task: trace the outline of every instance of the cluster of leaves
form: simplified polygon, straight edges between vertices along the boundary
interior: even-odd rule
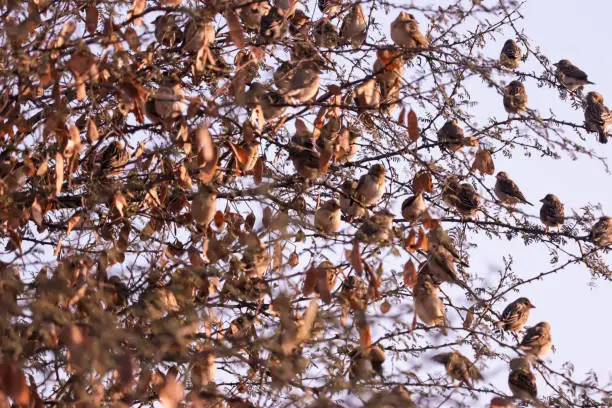
[[[527,215],[499,203],[484,176],[495,173],[494,157],[518,151],[554,158],[562,154],[599,156],[566,136],[567,130],[582,134],[585,127],[531,110],[478,126],[468,85],[478,78],[501,95],[506,78],[559,87],[547,60],[515,26],[520,17],[517,2],[448,1],[445,7],[382,1],[208,0],[61,1],[0,1],[0,225],[3,239],[0,295],[0,401],[18,406],[71,405],[148,405],[158,401],[171,408],[185,401],[194,407],[333,406],[330,400],[373,406],[407,406],[397,395],[402,385],[422,407],[452,401],[455,406],[471,406],[473,398],[507,397],[508,390],[461,381],[459,386],[426,361],[429,352],[462,349],[481,370],[494,361],[508,361],[517,350],[517,339],[500,337],[491,327],[508,296],[527,283],[556,274],[571,264],[582,263],[597,277],[611,278],[610,270],[586,234],[594,219],[593,208],[586,208],[558,231],[548,231]],[[462,296],[443,295],[444,305],[463,322],[442,338],[440,330],[412,321],[413,289],[429,250],[427,232],[441,223],[454,237],[462,259],[473,253],[468,238],[480,233],[549,247],[554,268],[527,279],[518,279],[510,261],[492,283],[468,269],[461,269]],[[535,368],[548,385],[541,399],[551,406],[605,406],[610,394],[592,378],[582,383],[540,361]],[[542,73],[509,70],[481,52],[489,38],[497,38],[505,28],[541,64]],[[452,174],[479,189],[482,202],[478,216],[457,215],[444,198],[444,186]],[[385,195],[369,208],[343,186],[367,173],[376,162],[385,166]],[[401,11],[415,14],[427,43],[393,48],[388,27]],[[312,217],[329,199],[345,201],[340,230],[327,233]],[[429,215],[415,223],[404,220],[395,203],[425,192]],[[371,239],[378,224],[367,217],[385,208],[397,217],[382,240]],[[436,138],[447,119],[455,121],[469,135],[452,143]],[[360,363],[368,359],[379,377],[358,372]],[[352,32],[346,28],[355,16],[363,18],[363,28]],[[580,95],[560,89],[561,95],[580,107]],[[580,253],[567,249],[577,242]],[[355,205],[363,214],[349,214]]]

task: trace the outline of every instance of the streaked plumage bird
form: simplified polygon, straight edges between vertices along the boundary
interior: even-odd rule
[[[612,112],[604,104],[604,99],[602,95],[597,92],[589,92],[586,97],[586,105],[584,113],[585,122],[584,120],[587,131],[599,134],[599,143],[608,143],[608,130],[612,123]]]
[[[589,236],[589,240],[595,245],[601,247],[606,247],[612,244],[612,218],[608,216],[602,216],[592,227]]]
[[[275,119],[282,115],[286,109],[289,102],[285,96],[276,91],[270,89],[264,85],[256,82],[250,84],[250,87],[245,96],[246,104],[249,108],[253,109],[257,106],[261,106],[264,119],[269,120]]]
[[[552,347],[552,342],[550,330],[551,328],[550,324],[546,322],[539,322],[536,326],[528,328],[520,344],[520,349],[524,351],[527,355],[539,358],[545,356],[549,352]]]
[[[298,9],[291,17],[289,21],[289,29],[291,34],[295,37],[303,39],[307,39],[310,29],[310,20],[306,14],[302,10]]]
[[[494,191],[499,200],[503,203],[511,205],[522,203],[534,205],[527,200],[514,181],[510,179],[506,173],[502,171],[496,175],[496,182]]]
[[[460,128],[455,120],[448,120],[439,130],[437,133],[438,140],[440,144],[440,146],[448,149],[452,151],[456,151],[460,150],[463,146],[467,144],[467,138],[465,137],[463,129]]]
[[[442,248],[450,253],[453,257],[455,261],[461,264],[466,267],[470,266],[467,262],[463,261],[458,251],[455,246],[452,238],[448,234],[440,225],[430,231],[428,235],[427,245],[429,253],[430,252],[436,251],[440,248]]]
[[[108,177],[112,177],[120,175],[125,171],[125,164],[129,161],[130,155],[121,142],[114,141],[103,149],[103,150],[100,154],[96,156],[94,167],[94,174],[98,176]]]
[[[260,36],[265,42],[270,43],[278,41],[284,37],[287,29],[287,21],[281,10],[276,7],[272,7],[267,14],[261,17],[260,32]]]
[[[280,94],[284,96],[290,97],[300,102],[306,102],[316,96],[319,88],[320,62],[314,58],[297,62],[286,61],[279,65],[273,76],[275,83],[278,88]]]
[[[340,204],[335,200],[329,200],[320,206],[315,215],[315,225],[316,229],[324,234],[334,234],[340,228],[341,222]]]
[[[466,289],[466,285],[458,278],[455,263],[454,264],[455,258],[449,251],[442,247],[439,247],[435,250],[429,251],[427,261],[427,269],[434,282],[438,284],[444,282],[454,283]]]
[[[361,176],[353,197],[353,201],[349,215],[355,218],[361,210],[358,207],[366,208],[374,204],[380,200],[384,194],[385,190],[385,167],[381,164],[374,164],[368,171],[367,173]]]
[[[320,165],[320,154],[316,149],[312,140],[301,144],[291,143],[288,148],[289,153],[289,157],[292,161],[297,172],[300,176],[308,180],[313,180],[320,176],[321,172]]]
[[[175,74],[171,74],[162,80],[162,83],[151,99],[147,102],[146,109],[147,116],[154,122],[159,122],[166,123],[181,116],[186,108],[185,96],[181,84],[180,78]]]
[[[342,213],[346,215],[346,216],[350,216],[351,212],[351,208],[353,207],[353,202],[352,198],[356,189],[358,184],[355,180],[347,179],[341,184],[340,188],[341,192],[340,203]],[[353,217],[358,218],[365,216],[367,211],[365,208],[358,205],[354,210],[357,214],[353,215]]]
[[[175,16],[170,14],[164,14],[154,20],[155,28],[154,34],[157,41],[160,44],[167,47],[171,47],[183,40],[183,33],[177,25]]]
[[[213,219],[216,211],[216,206],[217,192],[215,188],[208,184],[201,184],[192,201],[191,208],[191,215],[197,224],[205,228],[208,226]]]
[[[353,48],[358,48],[362,45],[366,38],[367,22],[362,8],[360,4],[355,4],[351,9],[349,13],[344,17],[340,32],[340,36],[342,41],[342,45],[347,44],[351,44]]]
[[[318,6],[321,12],[328,15],[333,16],[337,15],[341,10],[342,0],[318,0]]]
[[[572,91],[582,86],[589,84],[593,84],[593,82],[589,81],[586,73],[574,65],[569,61],[569,60],[563,59],[553,65],[557,68],[555,73],[561,84],[565,87]]]
[[[250,278],[253,277],[258,277],[260,278],[264,276],[271,262],[270,252],[264,243],[254,234],[247,235],[247,246],[243,254],[241,262],[241,267],[246,276]]]
[[[501,51],[499,60],[501,65],[511,69],[516,69],[520,65],[522,53],[516,41],[510,39],[505,42],[503,47]]]
[[[501,320],[495,324],[502,329],[507,331],[518,332],[524,327],[528,320],[531,309],[536,307],[525,297],[521,297],[509,304],[502,313]]]
[[[482,380],[482,376],[474,363],[464,356],[458,351],[452,351],[454,352],[442,353],[433,357],[433,360],[444,365],[447,373],[452,379],[460,381],[469,386],[471,386],[472,380]]]
[[[368,354],[371,362],[372,367],[376,374],[383,378],[383,366],[386,356],[383,348],[380,345],[376,344],[371,346],[368,350]]]
[[[361,380],[368,380],[375,376],[375,372],[373,368],[371,360],[369,357],[368,352],[360,347],[356,347],[349,352],[350,361],[349,368],[349,378],[352,383],[357,382]]]
[[[243,7],[238,7],[239,16],[244,26],[249,30],[260,30],[262,18],[268,14],[271,8],[270,3],[266,0],[258,1],[246,0],[242,0],[240,4],[245,4]]]
[[[540,219],[546,227],[546,229],[551,228],[555,228],[559,227],[564,224],[564,206],[558,198],[553,194],[548,194],[539,202],[543,202],[542,206],[540,210]]]
[[[384,112],[388,114],[392,114],[398,103],[401,84],[404,67],[403,58],[401,54],[395,49],[391,47],[377,50],[377,59],[373,67],[373,72],[375,73],[377,82],[379,86],[381,94],[381,104],[384,108]]]
[[[316,46],[326,48],[336,48],[340,41],[340,35],[335,25],[327,18],[322,18],[316,22],[313,28],[312,33],[312,37]]]
[[[389,391],[381,391],[376,393],[364,404],[363,408],[417,408],[416,404],[412,401],[411,396],[404,386],[400,385]]]
[[[510,361],[510,369],[511,371],[508,378],[508,384],[511,391],[516,398],[529,401],[537,398],[537,388],[536,379],[531,369],[529,360],[525,358],[516,358]]]
[[[410,196],[403,201],[401,209],[401,213],[404,219],[411,222],[414,222],[420,219],[428,210],[428,206],[421,192],[417,196]]]
[[[459,182],[456,176],[450,176],[442,189],[442,197],[444,202],[453,207],[464,217],[469,218],[474,216],[480,210],[480,198],[473,186],[469,183],[459,183]]]
[[[361,225],[356,233],[356,237],[359,241],[370,244],[383,245],[390,243],[393,238],[393,220],[394,218],[392,213],[385,209],[378,212],[369,218]]]
[[[443,327],[446,325],[445,308],[441,298],[439,296],[439,287],[435,283],[429,273],[424,273],[422,270],[417,276],[417,281],[413,290],[414,306],[417,317],[425,324],[429,326],[439,326]]]
[[[381,101],[381,91],[380,87],[378,83],[375,79],[370,79],[365,81],[356,87],[353,93],[353,98],[357,107],[358,107],[360,112],[364,110],[375,110],[379,108]]]
[[[414,56],[416,52],[429,48],[429,43],[426,37],[421,32],[419,28],[419,24],[413,15],[402,10],[398,16],[391,24],[391,38],[394,42],[398,46],[410,49],[413,51],[408,54],[407,58],[410,59]]]
[[[505,110],[510,114],[522,114],[526,111],[527,107],[528,99],[524,85],[520,81],[514,80],[507,85],[504,89],[503,102]]]
[[[215,31],[214,27],[210,22],[200,18],[195,19],[190,19],[187,23],[185,27],[184,41],[182,45],[183,51],[188,52],[196,53],[203,47],[207,47],[215,43]]]

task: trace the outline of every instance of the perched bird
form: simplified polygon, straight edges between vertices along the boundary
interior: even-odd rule
[[[342,4],[342,0],[318,0],[318,6],[321,12],[328,15],[333,16],[337,15],[340,12]]]
[[[509,304],[503,311],[500,321],[495,324],[497,326],[504,330],[515,332],[519,332],[524,327],[528,320],[531,309],[536,307],[525,297],[521,297]]]
[[[213,219],[216,211],[216,204],[217,192],[214,187],[208,184],[201,184],[192,201],[191,208],[191,214],[196,223],[205,228],[208,226]]]
[[[182,45],[182,51],[196,53],[204,47],[208,47],[215,42],[215,31],[214,27],[210,22],[200,18],[195,18],[188,21],[185,27],[184,41]]]
[[[412,401],[411,396],[404,386],[400,385],[389,391],[381,391],[376,393],[364,404],[363,408],[417,408],[416,404]]]
[[[368,355],[368,352],[360,347],[357,347],[349,352],[350,361],[349,370],[349,378],[352,383],[362,380],[369,380],[374,376],[375,372],[372,366],[372,362]]]
[[[471,387],[471,380],[481,380],[482,376],[476,366],[467,357],[463,356],[460,352],[455,350],[454,352],[442,353],[433,357],[433,360],[444,365],[447,373],[452,379],[457,380]]]
[[[368,353],[371,363],[372,367],[376,374],[383,378],[383,365],[386,358],[384,350],[380,345],[376,344],[369,347]]]
[[[393,220],[394,218],[392,213],[385,209],[376,213],[365,221],[360,227],[356,233],[356,237],[359,241],[371,244],[375,244],[379,245],[383,244],[387,244],[391,242],[393,238]]]
[[[424,194],[420,193],[415,196],[411,196],[407,198],[403,201],[401,209],[401,213],[404,219],[408,221],[413,222],[418,220],[427,212],[428,206],[424,199],[423,195]]]
[[[380,200],[384,194],[385,190],[385,167],[381,164],[374,164],[365,175],[361,176],[358,184],[353,196],[353,203],[349,215],[354,217],[358,216],[356,214],[360,212],[360,209],[354,207],[361,207],[365,208],[374,204]]]
[[[496,175],[496,182],[494,191],[499,200],[503,203],[511,205],[522,203],[533,205],[533,204],[526,200],[526,199],[521,191],[514,181],[510,179],[506,173],[502,171]]]
[[[472,217],[477,213],[480,208],[480,198],[472,185],[468,183],[464,183],[460,184],[458,180],[455,176],[449,177],[442,190],[442,197],[444,202],[453,207],[464,217]]]
[[[289,30],[291,34],[295,37],[302,39],[307,39],[310,29],[310,20],[304,11],[298,9],[294,12],[289,21]]]
[[[426,265],[431,276],[434,282],[438,283],[447,282],[456,284],[462,287],[466,288],[466,285],[458,278],[456,268],[454,262],[455,258],[449,251],[442,247],[438,247],[437,249],[429,252]]]
[[[184,93],[182,89],[180,78],[175,74],[171,74],[162,80],[162,84],[155,93],[152,100],[153,105],[151,110],[150,101],[146,111],[149,118],[154,122],[167,122],[181,116],[185,110],[186,106]]]
[[[612,244],[612,218],[607,216],[602,216],[592,227],[589,236],[589,240],[595,245],[601,247],[606,247]]]
[[[540,219],[546,227],[546,229],[559,227],[564,224],[564,206],[558,198],[553,194],[548,194],[541,200],[540,200],[543,204],[540,210]]]
[[[273,90],[269,90],[267,86],[256,82],[250,84],[250,87],[245,96],[246,105],[250,108],[253,109],[260,105],[265,120],[270,120],[275,119],[282,115],[286,109],[288,104],[288,101],[286,97],[278,92]]]
[[[511,391],[516,398],[523,400],[534,400],[537,396],[537,390],[536,379],[531,369],[529,360],[525,358],[516,358],[510,361],[510,373],[508,379],[508,384]]]
[[[377,57],[373,69],[381,94],[381,105],[383,105],[385,113],[392,114],[398,103],[401,84],[404,67],[402,55],[393,48],[385,48],[377,51]]]
[[[261,17],[260,30],[260,36],[265,42],[270,43],[278,41],[284,37],[287,27],[287,20],[286,20],[283,12],[277,7],[272,7],[267,14]]]
[[[520,65],[522,53],[517,43],[513,39],[509,39],[505,42],[501,51],[499,60],[501,65],[511,69],[516,69]]]
[[[565,87],[572,91],[582,86],[594,83],[589,81],[586,73],[574,65],[569,61],[569,60],[563,59],[553,65],[557,68],[555,73],[561,84]]]
[[[199,387],[204,386],[214,381],[216,374],[216,367],[215,356],[212,351],[206,351],[202,352],[198,359],[192,366],[190,372],[190,378],[193,383]]]
[[[154,34],[157,41],[160,44],[167,47],[171,47],[183,40],[183,33],[177,25],[175,16],[170,14],[164,14],[154,20],[155,28]]]
[[[490,402],[489,408],[518,408],[512,401],[511,399],[502,397],[494,397]]]
[[[319,47],[329,48],[333,48],[337,47],[340,41],[340,35],[335,25],[331,23],[328,18],[322,18],[316,22],[313,28],[312,35],[315,44]]]
[[[440,225],[430,231],[428,235],[427,246],[429,252],[434,252],[441,248],[449,252],[453,257],[455,261],[461,264],[466,267],[470,266],[467,262],[463,261],[458,251],[455,246],[452,238],[448,234]]]
[[[125,166],[129,159],[130,155],[121,142],[114,141],[103,149],[103,150],[100,154],[96,155],[94,166],[94,173],[96,176],[107,177],[112,177],[121,175],[125,170]]]
[[[520,81],[514,80],[507,85],[504,89],[503,102],[505,109],[509,114],[522,114],[526,111],[527,107],[528,99],[524,85]]]
[[[607,143],[608,139],[608,130],[612,122],[612,112],[604,104],[604,99],[602,95],[596,92],[589,92],[586,97],[586,105],[584,113],[585,122],[585,126],[588,132],[598,133],[600,143]]]
[[[546,322],[539,322],[536,326],[528,328],[520,344],[520,349],[524,351],[528,355],[539,358],[545,356],[550,350],[552,346],[552,342],[550,330],[550,324]]]
[[[365,81],[355,88],[353,94],[353,98],[360,112],[364,110],[375,110],[379,108],[381,101],[381,91],[380,87],[378,83],[375,79],[370,79]]]
[[[467,139],[464,134],[464,130],[460,128],[455,120],[448,120],[437,133],[438,140],[441,146],[446,148],[452,151],[457,151],[461,149],[465,144],[466,146]]]
[[[297,62],[285,61],[280,65],[274,74],[274,81],[278,88],[280,94],[284,96],[290,97],[300,102],[306,102],[316,96],[319,88],[320,79],[319,79],[321,63],[319,59],[313,57],[308,59]]]
[[[260,30],[262,18],[269,13],[271,6],[267,0],[256,1],[248,0],[241,0],[238,7],[239,16],[244,26],[249,30]]]
[[[349,179],[343,182],[340,187],[341,192],[340,203],[342,213],[351,218],[359,218],[367,216],[367,209],[357,203],[355,203],[353,199],[355,191],[358,185],[356,181]]]
[[[315,148],[313,143],[300,145],[292,143],[288,146],[289,157],[292,161],[297,172],[300,176],[308,180],[313,180],[319,177],[321,173],[320,164],[320,154]]]
[[[359,148],[358,140],[361,135],[360,132],[353,128],[346,129],[346,128],[341,131],[341,135],[348,132],[348,146],[340,142],[340,138],[336,147],[336,160],[340,163],[345,163],[351,161],[355,156]]]
[[[343,45],[346,44],[351,44],[353,48],[358,48],[362,45],[366,38],[367,21],[362,8],[360,4],[355,4],[344,18],[340,31],[340,37]]]
[[[391,24],[391,38],[394,42],[398,46],[418,51],[429,47],[429,43],[426,37],[420,31],[418,22],[412,14],[402,11],[398,16]],[[415,53],[411,53],[408,57],[409,60]]]
[[[439,326],[443,327],[446,325],[445,308],[441,298],[439,296],[439,287],[435,283],[429,273],[420,272],[417,276],[417,281],[413,289],[414,305],[416,315],[423,323],[429,326]]]
[[[324,234],[334,234],[340,228],[341,222],[340,204],[335,200],[329,200],[319,207],[315,215],[315,225],[316,229]]]

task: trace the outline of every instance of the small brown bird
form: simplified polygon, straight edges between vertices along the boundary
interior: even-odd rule
[[[501,65],[511,69],[517,69],[521,62],[522,52],[515,40],[509,39],[505,42],[500,55],[499,61]]]
[[[340,188],[341,192],[340,203],[342,213],[350,217],[352,212],[351,209],[356,213],[351,217],[360,218],[366,216],[367,210],[363,207],[359,205],[353,207],[353,197],[358,184],[355,180],[347,179],[341,184]]]
[[[505,109],[509,114],[522,114],[526,111],[527,107],[528,99],[524,85],[520,81],[514,80],[507,85],[504,89],[503,102]]]
[[[369,347],[368,353],[371,363],[372,367],[376,374],[383,378],[383,366],[386,356],[383,347],[377,344],[376,344]]]
[[[429,252],[433,252],[441,248],[449,252],[453,257],[455,261],[461,264],[466,267],[470,266],[467,262],[463,261],[458,251],[455,246],[452,238],[448,234],[440,225],[430,231],[428,235],[427,246]]]
[[[201,18],[197,18],[195,19],[190,19],[187,23],[185,27],[184,41],[182,45],[182,51],[196,53],[203,47],[207,47],[215,43],[215,30],[211,22]]]
[[[452,151],[456,151],[460,150],[463,146],[467,144],[467,138],[465,137],[463,129],[460,128],[455,120],[448,120],[437,133],[438,139],[440,146],[448,149]]]
[[[456,268],[454,262],[455,258],[449,251],[442,247],[438,247],[436,250],[430,251],[427,260],[427,268],[434,282],[438,283],[447,282],[456,284],[464,288],[467,286],[458,278]]]
[[[556,75],[562,85],[572,91],[582,86],[589,84],[594,84],[593,82],[589,81],[586,73],[574,65],[569,61],[569,60],[563,59],[553,65],[558,68],[556,70]]]
[[[244,6],[238,8],[240,19],[244,26],[249,30],[260,30],[262,18],[269,13],[271,6],[267,0],[256,1],[248,0],[241,0],[239,4],[244,4]]]
[[[545,226],[548,232],[548,228],[555,228],[559,227],[564,224],[564,206],[558,198],[553,194],[548,194],[541,200],[540,200],[543,204],[540,210],[540,219]]]
[[[423,194],[419,193],[418,195],[409,197],[403,201],[401,209],[401,213],[404,219],[411,222],[414,222],[420,219],[428,210],[428,206],[424,199]]]
[[[340,41],[340,35],[335,25],[327,18],[322,18],[316,22],[313,28],[312,33],[312,38],[316,46],[326,48],[330,48],[332,49],[337,47]]]
[[[602,95],[596,92],[589,92],[586,97],[586,105],[584,113],[585,122],[584,120],[587,131],[599,134],[599,142],[604,144],[608,142],[608,130],[612,123],[612,112],[604,104],[604,99]]]
[[[506,204],[513,205],[520,203],[524,203],[530,205],[534,205],[526,200],[526,199],[515,182],[508,177],[507,173],[503,172],[499,172],[496,177],[496,182],[494,191],[496,195],[501,202]]]
[[[417,317],[424,323],[429,326],[439,326],[443,327],[446,325],[445,308],[441,298],[439,296],[439,288],[435,283],[429,273],[422,272],[417,275],[417,281],[413,290],[414,306]]]
[[[327,235],[336,233],[340,227],[341,221],[340,204],[335,200],[329,200],[319,207],[315,215],[315,228],[322,233]]]
[[[460,381],[469,386],[471,386],[471,381],[482,380],[482,376],[476,366],[467,357],[463,356],[460,352],[455,350],[454,352],[442,353],[433,357],[433,360],[444,365],[447,373],[452,379]]]
[[[241,267],[247,277],[263,277],[271,262],[271,257],[269,251],[266,246],[255,234],[247,235],[247,246],[243,254],[241,263],[242,263]]]
[[[183,33],[177,25],[175,16],[170,14],[164,14],[154,20],[155,28],[154,34],[157,41],[160,44],[167,47],[172,47],[183,40]]]
[[[453,207],[464,217],[469,218],[473,217],[480,210],[480,198],[472,185],[468,183],[464,183],[460,184],[456,176],[449,177],[442,190],[442,197],[444,202]]]
[[[273,76],[275,83],[279,89],[279,93],[285,96],[293,98],[300,102],[306,102],[316,96],[319,88],[319,82],[320,68],[319,61],[312,58],[300,61],[296,63],[291,61],[286,61],[279,65]]]
[[[550,351],[552,344],[550,329],[551,329],[550,324],[546,322],[539,322],[536,326],[528,328],[520,344],[520,349],[524,351],[527,355],[539,358],[545,356]]]
[[[213,219],[216,211],[216,206],[217,192],[214,187],[208,184],[201,184],[192,201],[191,208],[191,215],[197,224],[205,228],[208,226]]]
[[[318,6],[321,12],[328,15],[333,16],[337,15],[340,12],[343,1],[341,0],[318,0]]]
[[[314,144],[311,140],[301,144],[291,143],[288,148],[289,153],[289,157],[292,161],[297,172],[300,176],[308,180],[313,180],[319,177],[321,173],[320,164],[320,153],[314,148]]]
[[[391,38],[394,42],[397,45],[404,48],[412,49],[416,52],[429,48],[429,43],[426,37],[421,32],[419,28],[419,24],[413,15],[402,10],[398,16],[391,24]],[[408,56],[408,60],[413,57],[414,53]]]
[[[606,247],[612,244],[612,218],[608,216],[602,216],[592,227],[589,236],[589,240],[595,245],[599,247]]]
[[[365,221],[360,227],[356,233],[356,237],[359,241],[370,244],[383,245],[389,244],[393,238],[393,220],[394,218],[392,213],[385,209],[376,213]]]
[[[154,112],[150,112],[150,108],[146,111],[151,120],[156,122],[158,121],[165,122],[176,118],[182,115],[186,108],[185,97],[181,84],[180,78],[175,74],[171,74],[165,78],[153,97],[153,108]]]
[[[521,297],[509,304],[502,313],[501,320],[495,324],[504,330],[511,331],[517,333],[524,327],[528,320],[531,309],[536,308],[527,297]]]
[[[355,218],[361,210],[354,207],[361,207],[366,208],[374,204],[380,200],[384,194],[385,190],[385,167],[381,164],[374,164],[360,179],[354,194],[352,206],[349,215]]]
[[[367,22],[362,8],[360,4],[355,4],[351,9],[349,13],[344,17],[340,32],[340,36],[342,41],[342,45],[347,44],[351,44],[354,49],[358,48],[362,45],[366,38],[367,32],[366,33],[367,26]]]
[[[348,146],[339,143],[336,147],[336,159],[339,163],[343,163],[350,162],[354,158],[358,151],[359,147],[358,141],[361,135],[359,131],[354,128],[348,129],[342,129],[341,136],[344,132],[348,133]]]
[[[377,82],[381,92],[381,104],[384,108],[384,112],[388,114],[392,114],[398,104],[404,66],[402,55],[393,48],[386,48],[377,51],[377,59],[374,64],[373,71],[375,73]]]
[[[216,374],[216,368],[215,355],[210,351],[202,352],[198,359],[192,366],[190,372],[190,377],[193,383],[199,387],[204,386],[214,381]]]
[[[364,404],[363,408],[417,408],[416,404],[412,401],[411,396],[404,386],[400,385],[389,391],[381,391],[376,393]]]
[[[285,96],[276,91],[270,90],[266,85],[255,82],[250,84],[250,87],[245,96],[246,104],[249,108],[254,109],[258,106],[261,107],[264,119],[269,120],[275,119],[282,115],[286,109],[289,102]]]
[[[516,358],[510,361],[510,367],[511,371],[508,378],[508,384],[511,391],[516,398],[527,401],[537,399],[537,390],[536,379],[531,369],[529,360],[525,358]]]
[[[259,30],[260,36],[266,43],[272,43],[281,40],[284,36],[288,25],[283,12],[278,7],[272,7],[267,14],[262,16]]]
[[[374,377],[375,372],[372,366],[372,362],[368,355],[368,352],[360,347],[357,347],[349,352],[350,361],[349,370],[349,378],[352,383],[357,382],[361,380],[368,380]]]
[[[358,107],[360,112],[364,110],[375,110],[379,108],[381,101],[381,91],[380,87],[378,83],[375,79],[370,79],[365,81],[356,87],[353,93],[353,98],[357,107]]]

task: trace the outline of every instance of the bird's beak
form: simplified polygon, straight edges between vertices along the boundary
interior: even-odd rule
[[[534,304],[529,303],[529,308],[532,309],[536,308],[536,306],[532,305]]]
[[[560,65],[557,63],[552,64],[553,66],[557,67]]]
[[[542,199],[538,201],[541,202],[543,203],[545,200],[546,199]]]

